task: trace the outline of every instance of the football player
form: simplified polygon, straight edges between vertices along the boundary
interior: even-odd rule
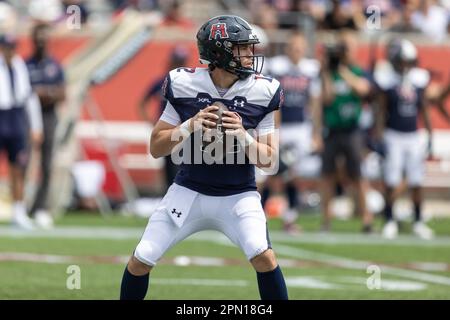
[[[41,108],[38,97],[33,92],[31,87],[29,74],[25,63],[20,56],[16,54],[16,50],[17,41],[13,35],[5,34],[7,35],[0,35],[0,152],[6,151],[9,162],[9,169],[11,177],[11,190],[13,201],[13,216],[12,221],[14,225],[24,229],[34,229],[33,221],[28,217],[26,207],[24,200],[24,184],[26,168],[28,161],[29,151],[28,149],[30,141],[34,148],[39,147],[42,140],[42,121]]]
[[[246,21],[236,16],[223,15],[212,18],[201,27],[197,34],[197,41],[200,59],[209,68],[178,68],[170,72],[163,87],[167,102],[165,110],[152,132],[150,152],[156,159],[172,153],[175,160],[176,150],[182,150],[183,160],[174,182],[151,217],[143,235],[128,263],[123,276],[120,295],[121,299],[143,299],[147,293],[150,272],[168,249],[195,232],[208,229],[217,230],[223,233],[243,251],[255,270],[261,299],[288,299],[288,294],[283,275],[269,241],[266,220],[255,181],[255,165],[261,168],[275,167],[278,150],[274,120],[283,99],[282,90],[278,81],[260,74],[263,57],[254,54],[254,46],[260,42]],[[226,138],[234,137],[237,144],[229,151],[232,162],[226,153],[226,164],[220,159],[210,164],[203,157],[206,151],[196,139],[197,135],[216,126],[218,120],[216,101],[223,104],[230,110],[223,112],[221,119]],[[246,156],[243,163],[234,161],[242,155]],[[257,135],[251,136],[251,129],[255,129]]]
[[[286,176],[284,189],[288,199],[289,208],[282,216],[285,231],[295,233],[299,232],[296,222],[300,203],[298,197],[301,177],[318,175],[320,170],[320,156],[313,156],[313,139],[311,118],[310,114],[320,108],[320,102],[321,86],[319,76],[320,66],[318,61],[305,57],[306,41],[301,33],[293,32],[288,41],[285,55],[277,56],[269,60],[265,67],[266,72],[280,81],[284,91],[285,98],[281,113],[280,148],[291,153],[293,158],[291,170]],[[274,179],[280,179],[278,175],[269,178],[262,193],[263,207],[270,194],[270,187]],[[314,139],[319,143],[322,139]],[[320,132],[315,134],[320,137]]]
[[[386,148],[386,155],[384,167],[385,197],[386,204],[384,212],[386,220],[382,235],[390,240],[398,235],[398,226],[392,214],[392,209],[395,199],[399,195],[394,191],[401,183],[405,171],[408,184],[411,191],[412,200],[414,207],[414,219],[413,232],[420,237],[426,239],[432,238],[433,232],[422,220],[422,184],[424,172],[424,162],[426,158],[426,149],[421,147],[417,123],[419,115],[423,116],[424,123],[428,133],[428,151],[431,152],[432,131],[427,109],[424,104],[424,92],[429,82],[429,73],[425,70],[416,67],[417,49],[411,42],[405,39],[393,39],[388,43],[387,50],[388,61],[378,63],[374,73],[374,79],[380,91],[380,98],[377,130],[378,140],[382,135]]]

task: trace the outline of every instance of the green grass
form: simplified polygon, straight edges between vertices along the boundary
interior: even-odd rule
[[[225,266],[178,266],[170,264],[165,259],[152,271],[151,284],[147,299],[259,299],[255,273],[238,248],[205,241],[184,241],[170,250],[165,257],[169,259],[180,255],[228,258],[236,260],[237,264]],[[12,262],[0,260],[0,299],[117,299],[124,263],[87,262],[83,260],[67,263]],[[351,269],[339,267],[317,261],[298,259],[300,267],[284,267],[283,271],[289,285],[290,299],[450,299],[450,286],[392,274],[382,271],[381,280],[408,281],[426,285],[425,289],[418,291],[402,291],[370,290],[366,287],[365,280],[369,276],[364,269]],[[285,241],[273,244],[276,251],[277,246],[285,246],[313,253],[321,253],[359,261],[370,261],[376,264],[391,265],[401,268],[412,262],[438,262],[450,265],[450,244],[437,246],[376,244],[341,244],[299,243]],[[139,239],[116,240],[98,239],[33,238],[11,238],[0,235],[0,253],[9,252],[19,252],[73,256],[81,258],[89,256],[130,256]],[[106,219],[94,214],[68,214],[56,222],[60,226],[104,226],[144,228],[148,220],[115,215]],[[81,269],[81,290],[66,289],[67,267],[72,264],[78,264]],[[305,277],[337,287],[330,290],[293,286],[291,281],[296,277]],[[228,281],[240,280],[245,282],[246,286],[195,285],[191,283],[185,284],[190,279],[210,279]],[[359,220],[335,221],[333,229],[336,233],[347,232],[359,233],[360,225]],[[319,217],[314,214],[302,215],[301,224],[305,231],[316,231],[321,223]],[[439,235],[450,235],[450,219],[441,219],[430,222]],[[421,271],[423,274],[450,277],[450,271]],[[269,224],[270,230],[280,230],[280,220],[271,220]],[[278,253],[279,258],[295,258]],[[359,283],[348,280],[349,276],[352,279],[360,279]],[[166,283],[175,280],[175,284]],[[381,220],[376,223],[381,226]]]
[[[62,226],[100,226],[123,227],[145,227],[149,219],[132,216],[124,216],[117,214],[113,214],[109,216],[103,216],[87,212],[73,212],[57,219],[56,224]],[[337,233],[348,232],[360,232],[361,228],[361,223],[359,219],[353,218],[348,220],[344,220],[334,219],[332,226],[332,231]],[[308,212],[300,215],[299,223],[303,230],[314,232],[320,230],[320,215],[316,212]],[[450,218],[445,218],[441,219],[433,219],[427,223],[433,229],[437,235],[450,235]],[[275,230],[281,229],[282,224],[280,219],[271,219],[269,222],[269,228]],[[400,222],[400,233],[407,234],[411,232],[411,223],[405,222]],[[382,229],[383,221],[379,216],[375,218],[374,225],[375,230],[379,232]]]

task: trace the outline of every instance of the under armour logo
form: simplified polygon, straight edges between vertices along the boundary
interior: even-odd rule
[[[245,102],[242,100],[235,100],[234,102],[234,106],[237,107],[242,107],[240,108],[244,107]]]
[[[177,212],[175,208],[174,207],[171,213],[174,214],[176,214],[178,219],[179,217],[180,219],[180,217],[182,214],[181,210],[180,212]]]

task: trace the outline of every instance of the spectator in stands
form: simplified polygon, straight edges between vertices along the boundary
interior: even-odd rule
[[[253,19],[257,25],[264,29],[264,31],[269,33],[277,29],[278,29],[278,17],[276,9],[266,3],[260,3],[259,2],[251,9],[253,13]]]
[[[55,23],[59,21],[64,17],[66,12],[60,0],[30,0],[28,3],[28,12],[30,17],[35,20],[39,21],[43,21],[51,23]]]
[[[13,202],[13,216],[12,221],[14,225],[26,229],[33,229],[34,225],[27,215],[27,209],[24,200],[24,194],[25,174],[29,156],[29,143],[36,149],[42,141],[42,118],[40,110],[39,100],[32,90],[28,71],[24,62],[15,52],[16,44],[16,39],[10,35],[0,35],[0,153],[5,150],[8,157],[9,165],[9,170],[11,177],[11,190]]]
[[[147,103],[153,99],[159,100],[159,108],[156,120],[158,119],[163,112],[167,101],[163,96],[162,92],[164,81],[166,77],[166,73],[151,84],[147,92],[139,104],[139,113],[142,119],[149,123],[154,124],[154,122],[147,109]],[[188,61],[189,55],[187,48],[180,46],[176,46],[172,51],[166,72],[181,67],[185,66]],[[165,158],[165,165],[164,169],[165,175],[166,185],[167,189],[172,183],[179,168],[173,163],[170,155]]]
[[[47,47],[49,32],[49,25],[40,23],[34,26],[32,31],[33,53],[27,61],[27,64],[33,89],[38,95],[42,109],[43,125],[43,142],[41,146],[41,156],[40,160],[41,178],[37,190],[38,190],[31,209],[31,214],[35,217],[35,221],[37,225],[43,228],[50,228],[53,224],[53,220],[48,210],[47,199],[51,176],[52,158],[55,132],[57,124],[57,116],[56,109],[65,98],[65,86],[64,73],[62,67],[55,59],[50,56]]]
[[[117,12],[124,10],[126,8],[132,8],[139,11],[146,11],[155,10],[159,8],[158,1],[156,0],[111,0],[108,2],[110,2],[114,10]]]
[[[411,18],[412,25],[426,35],[431,39],[437,42],[440,42],[444,40],[447,34],[448,16],[446,10],[442,7],[434,0],[419,0],[417,7]]]
[[[331,0],[332,7],[331,11],[327,13],[323,22],[322,23],[322,28],[332,30],[347,29],[352,29],[354,30],[358,28],[351,13],[349,1]]]
[[[389,30],[395,32],[419,32],[419,31],[412,23],[412,16],[414,12],[415,8],[415,5],[410,1],[409,1],[402,6],[401,14],[401,18],[397,23],[393,24]]]
[[[361,173],[361,167],[362,137],[358,127],[362,106],[363,99],[370,93],[371,87],[370,83],[366,78],[363,70],[356,64],[355,53],[357,45],[356,39],[349,31],[341,32],[338,44],[328,48],[323,60],[321,73],[322,89],[323,117],[325,130],[324,147],[322,162],[322,182],[324,219],[322,227],[323,232],[329,230],[332,216],[330,203],[338,177],[337,164],[340,159],[344,159],[347,177],[352,183],[357,194],[359,207],[363,218],[363,232],[372,232],[372,216],[366,208],[365,193],[365,185]],[[320,132],[320,121],[315,120],[315,132]]]
[[[177,27],[185,29],[190,29],[195,26],[194,22],[188,18],[184,16],[184,12],[182,9],[183,5],[182,0],[171,0],[163,4],[167,6],[163,9],[164,13],[164,17],[159,26],[166,27]]]

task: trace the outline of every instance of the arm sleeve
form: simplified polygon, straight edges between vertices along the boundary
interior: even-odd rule
[[[268,106],[269,112],[276,110],[277,110],[281,107],[284,102],[284,93],[282,88],[281,85],[280,85],[273,96]]]
[[[166,122],[172,125],[176,126],[181,123],[181,120],[179,115],[176,111],[175,109],[169,101],[167,101],[164,111],[159,120]]]
[[[34,132],[41,132],[43,128],[43,123],[42,119],[41,106],[37,94],[33,92],[28,99],[26,104],[26,108],[28,115],[30,123],[31,130]]]
[[[274,132],[275,128],[275,122],[274,111],[271,112],[267,114],[266,114],[264,118],[260,121],[256,128],[256,132],[258,136],[260,136],[270,134]]]
[[[165,78],[162,84],[162,87],[161,87],[163,95],[169,102],[173,104],[174,98],[174,97],[172,89],[172,85],[171,81],[170,72]]]

